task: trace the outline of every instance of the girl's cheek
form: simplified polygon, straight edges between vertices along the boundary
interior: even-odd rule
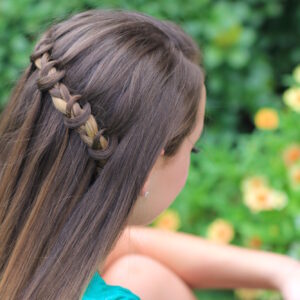
[[[186,183],[189,171],[190,162],[190,158],[188,156],[188,158],[184,165],[179,173],[180,178],[178,179],[179,185],[179,189],[178,193],[182,190]]]

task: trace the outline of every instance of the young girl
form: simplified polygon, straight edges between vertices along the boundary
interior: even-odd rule
[[[30,64],[18,82],[0,119],[0,238],[0,299],[116,299],[195,299],[193,288],[223,288],[246,287],[278,289],[289,299],[300,300],[299,282],[300,278],[299,263],[282,255],[214,244],[198,237],[139,226],[148,224],[172,203],[184,186],[187,178],[191,153],[203,129],[206,96],[200,52],[195,43],[181,28],[169,21],[161,21],[141,13],[118,10],[92,10],[75,15],[49,28],[40,39],[30,57]]]

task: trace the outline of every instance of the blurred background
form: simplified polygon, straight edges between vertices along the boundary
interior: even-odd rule
[[[40,34],[53,22],[59,21],[74,13],[93,8],[120,8],[140,11],[161,19],[168,19],[177,23],[196,40],[203,54],[203,65],[206,71],[207,102],[204,131],[197,145],[201,152],[192,155],[191,166],[186,186],[171,206],[150,225],[176,231],[184,231],[222,243],[282,253],[300,260],[300,2],[295,0],[269,1],[249,0],[245,1],[191,0],[154,1],[144,0],[42,0],[0,0],[0,112],[8,101],[11,89],[29,62],[29,57]],[[233,290],[196,290],[199,299],[282,299],[278,293],[264,290],[237,289]]]

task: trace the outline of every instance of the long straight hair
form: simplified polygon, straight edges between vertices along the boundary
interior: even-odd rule
[[[41,56],[41,48],[46,49],[60,72],[41,79],[42,73],[31,61],[14,88],[0,120],[0,299],[80,299],[93,275],[104,260],[120,236],[145,181],[161,151],[165,148],[165,160],[175,156],[181,144],[194,128],[204,79],[201,54],[195,42],[177,25],[169,21],[158,20],[143,13],[118,9],[96,9],[79,13],[51,26],[42,36],[36,45],[33,57]],[[99,172],[96,160],[89,155],[88,146],[83,141],[77,131],[66,127],[61,112],[54,107],[49,91],[51,82],[62,84],[73,94],[82,95],[78,103],[82,106],[86,103],[90,104],[92,113],[100,128],[107,127],[107,136],[117,136],[118,144]]]

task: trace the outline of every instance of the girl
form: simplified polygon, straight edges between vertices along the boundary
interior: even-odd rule
[[[300,277],[299,263],[281,255],[252,251],[232,246],[218,246],[196,237],[181,233],[171,233],[139,226],[148,224],[172,203],[185,184],[190,162],[190,154],[203,129],[206,96],[200,52],[195,43],[181,28],[171,22],[159,20],[141,13],[118,10],[92,10],[75,15],[49,28],[40,39],[30,57],[30,64],[18,82],[0,120],[0,206],[0,299],[196,299],[191,289],[212,287],[255,287],[279,289],[286,295],[286,299],[300,299],[298,284]]]

